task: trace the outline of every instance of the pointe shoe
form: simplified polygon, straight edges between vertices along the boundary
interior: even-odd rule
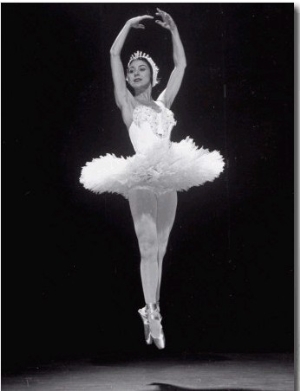
[[[160,313],[159,308],[156,304],[157,303],[151,303],[146,306],[148,314],[150,332],[150,336],[151,336],[154,343],[158,349],[164,349],[165,347],[165,338],[163,330],[161,323],[162,319],[162,317]]]
[[[153,343],[152,337],[150,332],[150,328],[148,316],[146,307],[139,309],[138,312],[143,322],[144,328],[145,341],[147,345],[149,345]]]

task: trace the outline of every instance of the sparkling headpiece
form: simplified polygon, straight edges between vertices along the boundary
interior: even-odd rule
[[[128,63],[128,68],[130,65],[130,63],[134,60],[140,59],[141,58],[145,58],[150,64],[152,68],[153,74],[153,80],[152,84],[153,88],[157,83],[158,85],[157,77],[159,69],[154,62],[151,57],[147,54],[140,51],[138,51],[131,55],[131,56]]]

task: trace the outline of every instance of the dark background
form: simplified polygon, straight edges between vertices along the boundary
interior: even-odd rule
[[[2,347],[2,363],[4,370],[41,361],[106,354],[140,355],[209,352],[293,352],[294,241],[293,200],[294,160],[293,65],[294,3],[157,4],[171,14],[177,23],[186,52],[188,65],[181,90],[172,108],[178,121],[173,131],[173,140],[177,141],[189,135],[200,146],[220,150],[226,161],[225,172],[215,181],[179,194],[178,212],[165,259],[161,302],[167,343],[165,353],[144,345],[142,324],[136,310],[144,305],[139,272],[139,253],[127,200],[118,195],[96,195],[84,189],[79,182],[80,171],[85,162],[108,152],[126,156],[134,153],[124,124],[114,101],[108,50],[127,19],[146,13],[154,15],[156,4],[37,3],[17,4],[2,3]],[[133,51],[142,50],[150,54],[159,66],[162,79],[155,96],[164,88],[172,67],[172,46],[169,32],[146,20],[146,31],[131,30],[122,53],[125,63]]]

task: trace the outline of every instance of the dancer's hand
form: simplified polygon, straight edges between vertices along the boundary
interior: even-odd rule
[[[128,23],[130,27],[138,29],[145,29],[145,26],[139,22],[142,21],[144,19],[152,19],[155,17],[148,15],[145,15],[141,16],[135,17],[129,20],[128,20],[127,24]]]
[[[161,20],[155,20],[156,23],[167,29],[171,31],[173,31],[176,29],[176,25],[174,21],[170,15],[164,11],[158,8],[157,9],[158,12],[155,14],[159,16],[162,18],[162,22]]]

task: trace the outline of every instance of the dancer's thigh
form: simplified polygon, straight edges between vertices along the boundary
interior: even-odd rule
[[[152,191],[147,189],[138,188],[136,189],[132,189],[129,194],[129,200],[130,208],[133,219],[136,232],[138,235],[143,234],[143,235],[147,234],[157,236],[156,228],[157,210],[157,199],[156,195]]]
[[[169,192],[158,196],[157,207],[157,230],[159,239],[163,241],[167,241],[171,230],[174,223],[176,213],[177,205],[177,191],[172,191],[174,192]]]

